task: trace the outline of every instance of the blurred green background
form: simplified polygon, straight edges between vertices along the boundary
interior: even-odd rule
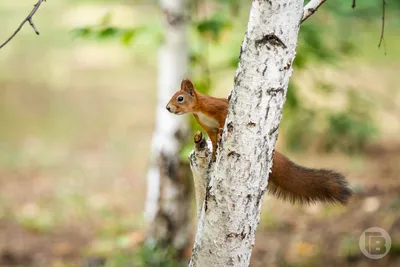
[[[157,68],[157,50],[163,38],[162,15],[155,1],[50,0],[41,6],[33,20],[42,35],[36,36],[28,24],[0,53],[0,266],[81,266],[83,262],[89,266],[140,266],[178,266],[170,259],[169,253],[140,246],[146,228],[142,214],[145,198],[146,174],[155,119]],[[358,238],[367,227],[376,226],[386,229],[392,237],[392,249],[388,256],[378,262],[384,266],[398,266],[400,259],[400,92],[400,0],[388,0],[385,31],[385,47],[378,49],[381,27],[382,2],[377,0],[358,1],[356,9],[351,9],[351,1],[329,1],[301,27],[294,72],[287,96],[277,147],[298,163],[311,167],[325,167],[340,170],[347,176],[356,194],[347,208],[330,205],[295,206],[266,196],[251,266],[371,266],[376,263],[365,258],[359,251]],[[220,97],[226,96],[231,89],[241,43],[247,22],[250,2],[234,0],[214,1],[198,1],[192,15],[190,42],[192,79],[199,90]],[[6,40],[32,8],[34,1],[21,0],[0,2],[0,41]],[[184,158],[193,145],[189,144],[182,153]]]

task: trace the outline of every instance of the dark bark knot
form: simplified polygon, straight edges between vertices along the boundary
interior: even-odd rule
[[[174,26],[176,26],[185,22],[188,18],[184,14],[178,13],[173,12],[167,9],[163,9],[163,12],[167,21],[169,25]]]
[[[237,233],[231,232],[233,233],[230,233],[227,235],[227,239],[232,238],[238,238],[243,240],[246,236],[247,235],[243,232],[241,233]]]
[[[246,196],[247,202],[246,200],[246,205],[250,203],[251,200],[252,202],[252,196],[253,195],[249,194]]]
[[[308,8],[308,11],[312,14],[314,14],[316,10],[317,9],[312,8]]]
[[[212,188],[211,186],[207,186],[206,190],[206,194],[204,204],[205,212],[207,212],[208,208],[208,202],[212,197],[215,202],[215,196],[214,198],[211,194],[211,190]]]
[[[266,34],[268,35],[264,35],[261,39],[256,40],[255,43],[256,48],[266,45],[269,50],[268,44],[274,47],[282,47],[280,48],[286,49],[287,47],[282,41],[281,39],[274,34]]]
[[[279,71],[288,70],[291,66],[291,62],[288,62],[283,68],[279,69]]]
[[[230,156],[234,156],[238,158],[241,156],[240,154],[234,151],[229,151],[231,152],[228,152],[227,156],[230,157]]]
[[[274,96],[275,96],[279,93],[285,94],[284,93],[284,89],[280,87],[278,88],[269,88],[267,92],[271,95]]]
[[[256,123],[251,121],[247,123],[248,126],[252,128],[256,126]]]
[[[262,198],[264,195],[266,191],[266,188],[265,188],[261,190],[259,195],[257,197],[256,203],[256,207],[259,207],[261,202]]]
[[[242,78],[242,71],[241,71],[237,72],[237,73],[234,78],[234,84],[237,86],[241,86],[242,82],[241,76]]]
[[[270,0],[265,0],[265,1],[266,2],[270,5],[272,5],[272,1]],[[263,1],[261,1],[259,2],[265,2]]]
[[[230,135],[232,132],[234,127],[233,126],[232,122],[229,122],[227,125],[227,131]]]

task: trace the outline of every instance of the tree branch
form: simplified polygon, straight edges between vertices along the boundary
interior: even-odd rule
[[[34,24],[32,20],[33,15],[34,15],[40,6],[45,0],[39,0],[34,6],[34,7],[27,17],[24,19],[17,29],[4,43],[0,45],[0,49],[4,47],[7,43],[11,41],[21,29],[26,22],[30,22],[29,23],[37,35],[39,35],[39,31],[38,30]]]
[[[304,11],[303,16],[301,22],[302,23],[317,11],[318,9],[326,0],[310,0],[304,8]]]
[[[382,18],[381,33],[380,40],[378,46],[378,48],[380,48],[383,42],[384,48],[384,52],[386,56],[386,47],[384,37],[385,24],[386,6],[387,3],[386,0],[382,0]]]
[[[192,171],[195,190],[196,204],[196,210],[197,218],[201,218],[200,217],[201,212],[205,198],[206,193],[206,189],[209,184],[209,166],[211,158],[210,155],[211,155],[209,145],[204,137],[201,132],[197,132],[194,137],[194,141],[195,145],[194,151],[191,152],[189,156],[190,163],[190,167]]]

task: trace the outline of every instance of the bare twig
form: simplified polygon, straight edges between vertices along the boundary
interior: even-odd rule
[[[4,43],[0,45],[0,49],[4,47],[8,42],[10,42],[21,29],[26,22],[30,22],[29,23],[37,35],[39,35],[39,31],[38,30],[34,24],[32,20],[33,15],[34,15],[42,3],[43,2],[47,0],[39,0],[34,6],[34,7],[27,17],[24,19],[17,29]]]
[[[309,17],[317,11],[317,9],[327,0],[310,0],[304,8],[304,11],[303,16],[301,22],[302,23]]]
[[[382,0],[382,20],[381,33],[380,40],[378,46],[378,48],[380,48],[383,42],[384,48],[384,52],[386,56],[386,46],[384,38],[385,22],[386,11],[386,7],[387,3],[386,0]]]
[[[356,6],[356,0],[352,0],[352,6],[350,6],[354,9]]]

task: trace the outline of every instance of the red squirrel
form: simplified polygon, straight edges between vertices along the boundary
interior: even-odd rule
[[[348,200],[352,193],[344,176],[334,171],[322,169],[313,169],[300,166],[294,163],[276,150],[273,156],[273,162],[272,171],[269,176],[268,191],[279,198],[293,202],[305,203],[320,201],[347,204]],[[173,95],[166,107],[169,112],[179,115],[188,113],[192,113],[197,121],[207,133],[212,143],[212,159],[215,159],[216,149],[220,131],[224,126],[228,111],[228,100],[223,98],[217,98],[202,94],[195,89],[193,83],[188,79],[184,79],[181,84],[181,89]]]

